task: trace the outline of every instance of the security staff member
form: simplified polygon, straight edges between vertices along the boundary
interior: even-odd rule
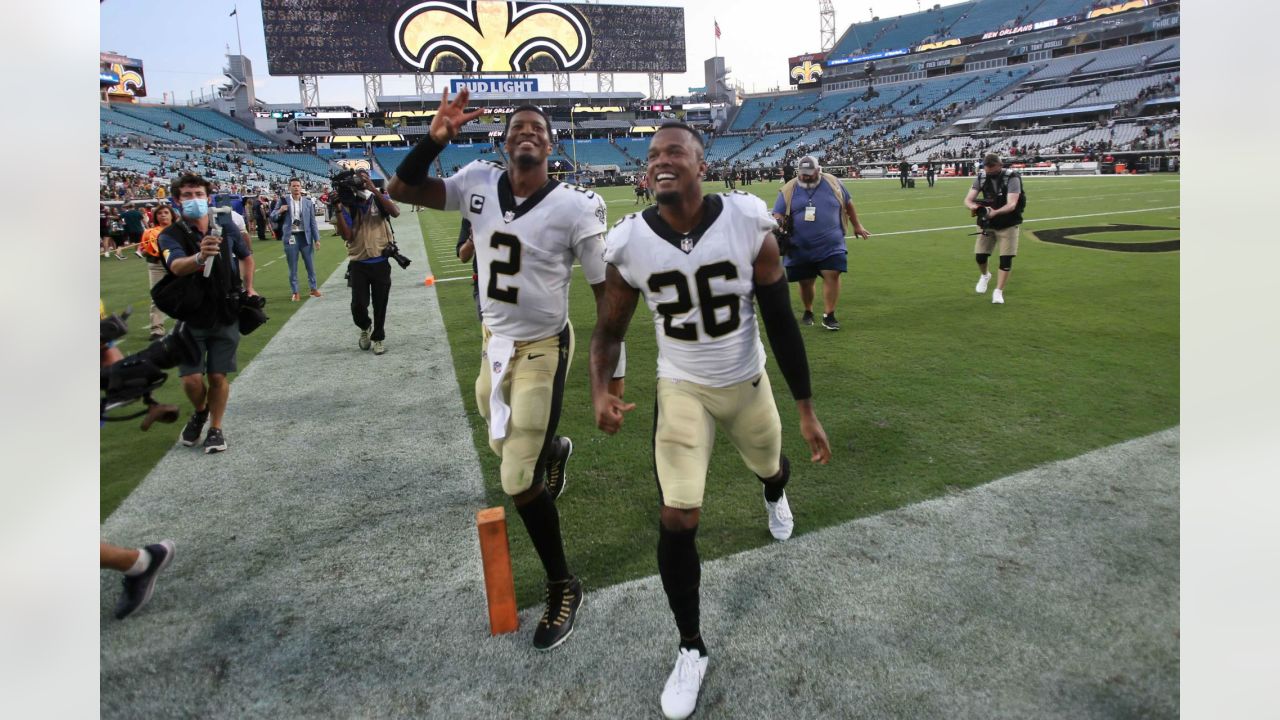
[[[348,268],[352,296],[351,309],[354,322],[361,331],[358,341],[359,349],[366,350],[372,349],[375,355],[385,354],[385,320],[391,285],[390,262],[382,253],[393,240],[388,219],[398,217],[399,207],[386,195],[378,190],[366,172],[362,170],[359,174],[365,185],[361,192],[361,202],[353,207],[343,207],[335,215],[337,228],[347,247],[349,264]],[[374,319],[370,320],[368,309],[372,297]]]
[[[791,245],[785,260],[788,282],[799,282],[801,299],[805,308],[801,324],[812,325],[814,321],[812,309],[815,296],[815,279],[820,274],[824,282],[824,305],[823,328],[834,331],[841,329],[834,310],[839,296],[840,275],[847,271],[847,250],[845,242],[845,218],[846,214],[855,236],[867,238],[871,235],[859,222],[850,195],[837,178],[822,171],[815,157],[806,155],[798,162],[798,177],[783,185],[773,208],[773,214],[780,224],[788,224],[792,233]]]
[[[898,167],[900,176],[900,185],[902,189],[908,188],[908,180],[910,172],[910,164],[904,159],[899,163]]]
[[[985,294],[991,275],[988,270],[988,259],[998,244],[999,258],[999,275],[992,299],[992,304],[1004,304],[1003,292],[1017,251],[1020,228],[1026,203],[1020,174],[1003,167],[1000,156],[993,153],[983,157],[983,169],[976,177],[964,200],[965,205],[975,217],[985,207],[987,228],[977,236],[974,253],[981,274],[975,289],[978,294]],[[984,196],[981,202],[976,199],[979,192]]]

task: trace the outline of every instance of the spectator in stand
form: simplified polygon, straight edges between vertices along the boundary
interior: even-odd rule
[[[122,252],[122,246],[125,235],[123,223],[117,211],[113,208],[109,207],[107,211],[106,227],[107,231],[103,246],[103,258],[108,257],[113,251],[117,260],[125,260]]]
[[[268,239],[266,234],[270,225],[268,216],[270,200],[266,194],[261,194],[252,204],[251,214],[259,240],[264,241]]]
[[[289,194],[273,213],[282,219],[286,234],[283,239],[289,270],[289,278],[293,302],[299,301],[297,278],[298,256],[302,256],[306,267],[310,289],[310,296],[315,297],[323,296],[318,289],[314,266],[313,254],[319,243],[319,233],[314,204],[310,197],[303,196],[301,180],[294,178],[289,181]]]
[[[173,208],[166,203],[155,208],[153,225],[144,232],[140,242],[139,251],[147,264],[149,287],[153,288],[165,274],[158,243],[158,236],[174,222]],[[165,316],[152,301],[149,309],[150,331],[149,341],[156,341],[165,335]]]

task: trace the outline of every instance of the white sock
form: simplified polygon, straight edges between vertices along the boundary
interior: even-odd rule
[[[140,575],[148,569],[151,562],[151,558],[149,552],[145,549],[139,549],[139,554],[137,559],[131,568],[125,571],[125,576],[134,577]]]

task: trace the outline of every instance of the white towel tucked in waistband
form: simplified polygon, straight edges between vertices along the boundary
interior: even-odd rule
[[[503,392],[503,380],[510,365],[516,341],[491,334],[487,344],[486,359],[491,378],[489,433],[491,441],[505,438],[511,413],[511,409],[505,399]]]

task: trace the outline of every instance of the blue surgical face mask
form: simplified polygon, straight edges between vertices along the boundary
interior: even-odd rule
[[[189,199],[182,201],[182,215],[190,219],[198,219],[203,217],[209,213],[208,199]]]

